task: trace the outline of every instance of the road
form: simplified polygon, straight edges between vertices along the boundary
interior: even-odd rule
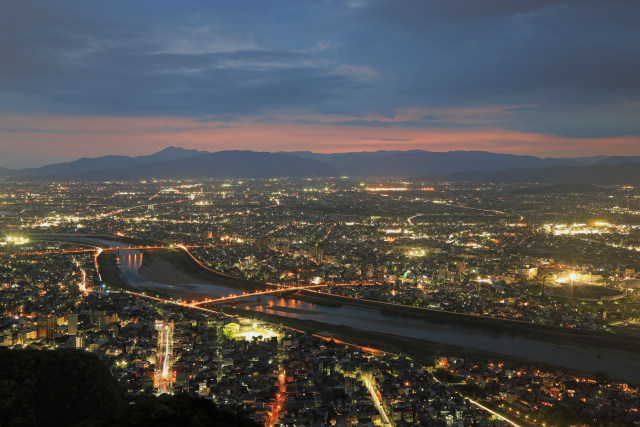
[[[238,295],[233,295],[222,297],[215,299],[207,299],[200,301],[195,302],[190,305],[195,306],[206,304],[224,303],[254,296],[266,295],[271,294],[296,291],[303,290],[309,290],[313,288],[324,287],[327,285],[307,285],[309,286],[284,287],[251,293],[245,293]]]
[[[378,396],[377,391],[377,387],[375,383],[375,379],[368,373],[363,373],[362,376],[363,381],[369,392],[374,403],[383,420],[384,426],[392,426],[394,425],[391,421]]]
[[[422,216],[425,214],[417,214],[412,216],[408,218],[407,217],[407,221],[409,225],[413,225],[412,220],[417,217]]]

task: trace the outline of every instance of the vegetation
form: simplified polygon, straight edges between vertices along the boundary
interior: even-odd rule
[[[169,263],[179,271],[203,281],[210,282],[215,285],[223,286],[250,291],[261,290],[270,286],[264,283],[230,276],[210,270],[206,269],[185,252],[178,249],[163,249],[159,250],[145,251],[145,254],[150,257],[158,256]]]
[[[105,419],[123,411],[126,406],[123,393],[107,369],[96,356],[81,351],[71,350],[42,351],[32,350],[11,350],[0,347],[0,412],[3,426],[71,425],[80,421]]]
[[[148,396],[129,402],[108,370],[94,354],[76,350],[39,351],[35,350],[11,350],[0,347],[0,424],[7,427],[26,427],[50,425],[89,426],[121,426],[125,427],[142,426],[196,427],[205,426],[258,426],[237,409],[220,408],[210,401],[182,395],[176,396],[165,395],[158,397]]]
[[[590,420],[577,414],[572,408],[562,407],[555,405],[550,407],[546,406],[540,409],[533,417],[541,423],[556,426],[568,426],[591,425]]]
[[[102,426],[135,427],[155,427],[159,426],[168,427],[225,427],[229,426],[246,427],[258,426],[253,421],[249,420],[240,408],[219,408],[211,401],[186,395],[179,395],[173,396],[164,395],[157,397],[151,396],[140,398],[123,413],[102,423]]]

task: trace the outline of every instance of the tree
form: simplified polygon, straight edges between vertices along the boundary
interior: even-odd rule
[[[0,348],[0,424],[4,427],[26,427],[50,425],[66,425],[79,427],[94,426],[102,427],[113,426],[174,426],[178,427],[223,426],[257,426],[238,408],[220,408],[210,401],[188,396],[176,396],[144,397],[130,403],[108,370],[95,355],[83,351],[66,349],[53,351],[15,350]]]
[[[603,384],[605,385],[610,383],[612,379],[610,375],[606,372],[602,371],[599,371],[594,373],[594,377],[598,383]]]
[[[2,424],[8,426],[49,425],[69,425],[84,419],[97,419],[110,416],[125,408],[124,394],[105,366],[92,354],[74,350],[39,351],[35,350],[11,350],[0,348],[0,412],[2,416]]]

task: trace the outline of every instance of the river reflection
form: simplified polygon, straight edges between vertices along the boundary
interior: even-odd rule
[[[238,307],[280,316],[306,320],[311,320],[336,325],[345,325],[360,329],[472,348],[566,367],[590,372],[605,371],[614,377],[633,382],[640,382],[640,356],[628,353],[617,353],[598,347],[596,353],[571,345],[561,346],[550,343],[525,339],[467,326],[460,326],[405,317],[383,314],[376,310],[361,308],[354,306],[331,306],[307,302],[289,298],[264,295],[260,297],[250,297],[236,303]],[[156,283],[143,278],[137,273],[143,262],[143,252],[133,249],[121,249],[116,252],[122,279],[133,286],[144,288],[169,289],[176,291],[195,292],[208,296],[223,296],[236,295],[243,292],[223,286],[203,284],[185,284],[171,285]],[[120,247],[125,245],[118,242],[108,241],[110,247]]]
[[[378,310],[351,306],[331,306],[306,302],[291,298],[264,295],[249,297],[235,303],[238,308],[292,318],[317,321],[334,325],[345,325],[360,329],[460,346],[512,356],[590,372],[605,371],[617,378],[640,383],[640,358],[627,354],[617,358],[603,348],[596,354],[574,346],[561,346],[550,343],[525,339],[483,329],[424,320],[407,317],[382,314]],[[242,291],[221,286],[204,284],[187,284],[169,285],[152,282],[139,276],[138,271],[142,265],[143,253],[137,250],[118,250],[118,258],[122,279],[136,287],[200,293],[204,295],[215,297],[241,294]]]
[[[460,326],[400,316],[392,316],[383,314],[376,310],[361,308],[354,306],[330,306],[286,298],[265,295],[260,297],[249,297],[235,303],[241,308],[292,318],[315,321],[336,325],[345,325],[360,329],[472,348],[591,372],[606,371],[614,377],[633,382],[640,382],[640,356],[627,353],[618,353],[597,347],[598,354],[575,346],[561,346],[541,341],[528,340],[468,326]],[[206,296],[225,296],[241,294],[241,291],[223,286],[203,284],[185,284],[171,285],[156,283],[143,278],[137,273],[143,262],[143,254],[140,250],[123,248],[117,251],[117,257],[122,279],[131,285],[142,288],[169,289],[176,290],[175,294],[196,292]],[[127,246],[123,243],[111,240],[103,240],[95,237],[70,235],[66,237],[69,241],[115,248]],[[47,239],[44,234],[40,239]],[[57,236],[57,240],[64,240]]]
[[[142,267],[143,255],[141,251],[133,249],[121,249],[116,252],[116,263],[120,271],[120,275],[123,280],[130,285],[136,287],[155,286],[159,284],[147,280],[138,275],[138,270]]]
[[[247,304],[237,304],[238,308],[298,319],[311,320],[336,325],[345,325],[360,329],[472,348],[582,370],[591,372],[606,371],[615,377],[636,382],[640,382],[640,358],[630,355],[620,358],[601,348],[598,355],[574,346],[563,346],[515,337],[504,334],[466,326],[460,326],[400,316],[390,316],[371,309],[363,309],[353,306],[334,307],[287,298],[268,296],[262,296],[259,302],[256,297],[247,298]]]
[[[117,264],[119,268],[121,277],[124,281],[133,286],[144,289],[149,289],[157,291],[171,291],[171,295],[177,295],[181,291],[189,293],[188,298],[192,297],[191,293],[197,293],[206,296],[216,297],[238,295],[243,293],[241,290],[233,289],[227,287],[207,284],[192,284],[188,283],[182,284],[167,284],[159,283],[146,279],[139,274],[139,270],[142,266],[144,254],[143,252],[135,249],[121,249],[116,252],[117,260]]]

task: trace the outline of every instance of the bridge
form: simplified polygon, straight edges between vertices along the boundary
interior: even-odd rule
[[[264,295],[285,293],[286,292],[294,292],[304,290],[310,290],[332,286],[354,286],[359,285],[354,283],[340,283],[328,284],[319,284],[295,286],[281,286],[275,289],[271,289],[263,291],[249,293],[245,293],[216,298],[214,299],[206,299],[188,304],[189,307],[197,307],[206,304],[221,304],[239,300],[250,297]]]
[[[250,293],[245,293],[212,299],[207,299],[189,304],[190,307],[195,307],[206,304],[221,304],[255,296],[274,294],[304,290],[326,287],[326,284],[321,284],[317,285],[311,285],[287,287],[283,287]]]

